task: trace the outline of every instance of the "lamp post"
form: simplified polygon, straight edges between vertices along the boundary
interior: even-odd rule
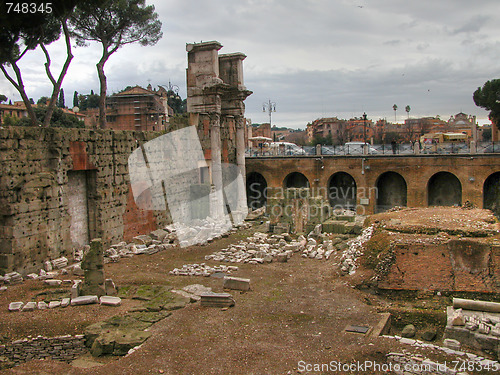
[[[367,141],[366,136],[366,125],[367,115],[364,111],[363,118],[363,135],[364,143],[366,146]]]
[[[264,112],[268,111],[269,115],[269,119],[270,127],[272,126],[271,122],[272,118],[272,112],[276,112],[276,103],[271,101],[270,98],[267,103],[263,103],[263,112]]]

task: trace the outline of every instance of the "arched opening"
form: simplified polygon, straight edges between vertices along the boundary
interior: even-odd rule
[[[488,177],[485,181],[483,187],[483,208],[492,210],[495,215],[500,218],[500,172],[495,172]]]
[[[403,177],[398,173],[389,171],[382,174],[378,177],[376,184],[377,191],[376,192],[376,202],[375,213],[386,211],[396,206],[407,206],[407,184]]]
[[[284,180],[284,187],[287,188],[309,188],[309,182],[306,176],[299,172],[293,172],[286,176]]]
[[[428,206],[450,206],[461,205],[462,201],[462,189],[460,181],[454,174],[447,172],[438,172],[431,177],[428,182]]]
[[[267,182],[261,174],[257,172],[252,172],[247,175],[246,182],[246,187],[247,203],[248,207],[252,210],[265,206],[267,202]]]
[[[329,202],[332,208],[336,209],[337,208],[343,209],[354,210],[355,212],[356,207],[357,187],[354,178],[350,174],[343,172],[339,172],[332,175],[329,181],[328,186],[328,196]]]

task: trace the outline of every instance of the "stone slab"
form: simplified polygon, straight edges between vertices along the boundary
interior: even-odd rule
[[[81,296],[74,298],[71,299],[71,304],[72,306],[81,305],[91,304],[98,303],[99,301],[99,299],[97,295],[84,295],[86,296]]]
[[[24,305],[24,303],[22,302],[11,302],[9,305],[8,309],[10,312],[14,312],[21,311],[21,310]]]
[[[27,302],[22,308],[21,311],[32,311],[36,309],[37,307],[37,303],[32,301],[29,301],[31,302]]]
[[[51,309],[56,308],[61,306],[61,301],[50,301],[48,306],[50,310]]]
[[[224,281],[223,288],[226,289],[238,290],[242,291],[246,291],[250,290],[250,279],[244,278],[232,277],[226,276],[225,278],[224,276]]]
[[[106,296],[101,296],[99,301],[101,305],[113,306],[117,306],[121,305],[121,299],[120,297]]]
[[[234,306],[235,302],[231,294],[227,293],[207,293],[201,295],[201,306],[206,307],[221,307],[221,308]]]

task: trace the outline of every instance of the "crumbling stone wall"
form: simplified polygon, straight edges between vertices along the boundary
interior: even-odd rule
[[[79,246],[70,233],[78,229],[70,213],[71,186],[67,181],[75,171],[85,175],[87,206],[87,239],[102,238],[104,246],[110,245],[168,224],[168,213],[163,211],[147,211],[139,209],[131,196],[128,169],[128,156],[140,145],[156,137],[160,133],[101,130],[22,127],[8,127],[0,130],[0,163],[2,172],[0,178],[0,269],[7,271],[15,270],[26,273],[38,270],[44,261],[64,256],[71,258],[74,247]]]
[[[40,336],[35,338],[18,340],[8,344],[0,346],[0,356],[7,358],[14,366],[30,360],[50,358],[55,360],[70,361],[75,359],[87,351],[84,335],[78,335],[74,336],[68,335],[66,336],[61,336],[48,338]]]

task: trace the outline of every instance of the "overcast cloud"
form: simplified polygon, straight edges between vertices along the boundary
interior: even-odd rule
[[[334,116],[349,118],[366,112],[369,118],[394,120],[393,103],[398,105],[398,121],[403,121],[407,115],[404,111],[406,104],[411,106],[410,117],[439,115],[444,119],[461,111],[475,115],[484,122],[488,112],[475,106],[472,99],[474,90],[488,80],[500,77],[500,25],[497,19],[500,9],[499,0],[426,0],[414,1],[392,0],[204,0],[157,0],[147,2],[154,4],[162,22],[164,35],[157,45],[150,47],[134,45],[122,47],[106,64],[109,92],[116,92],[130,85],[166,85],[170,81],[179,87],[181,96],[185,98],[186,43],[216,40],[224,45],[220,53],[243,52],[248,56],[244,62],[245,85],[254,92],[246,101],[246,116],[259,123],[268,121],[268,114],[262,112],[262,103],[270,99],[276,103],[277,112],[273,114],[273,125],[301,128],[318,117]],[[100,56],[99,45],[74,48],[75,57],[63,84],[67,105],[72,103],[73,92],[89,93],[91,89],[98,93],[98,83],[95,65]],[[22,67],[28,95],[36,99],[51,92],[43,69],[43,54],[35,51],[23,59]],[[0,92],[17,101],[21,97],[2,75],[0,82]],[[49,47],[54,54],[53,65],[64,60],[64,48],[55,44]]]

